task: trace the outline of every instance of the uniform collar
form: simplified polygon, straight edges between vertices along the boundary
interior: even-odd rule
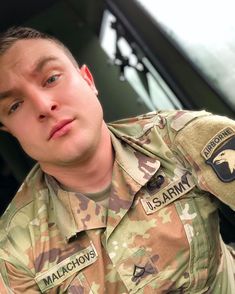
[[[107,220],[107,227],[105,232],[105,236],[106,242],[134,203],[135,196],[140,189],[147,183],[152,176],[156,173],[160,166],[160,162],[156,158],[152,158],[145,154],[139,150],[134,148],[126,141],[121,140],[111,133],[112,144],[115,152],[115,160],[113,168],[112,188],[109,202],[109,206]]]
[[[69,192],[62,189],[60,187],[54,178],[46,174],[46,183],[49,189],[55,212],[55,220],[58,226],[61,233],[67,241],[68,241],[79,233],[86,230],[102,228],[106,228],[106,216],[107,212],[105,208],[87,197],[81,193]]]
[[[156,157],[150,156],[148,152],[145,151],[145,149],[133,148],[133,142],[122,140],[110,132],[112,143],[115,153],[115,159],[113,171],[111,194],[110,198],[108,211],[102,206],[80,193],[70,192],[62,190],[54,178],[46,174],[46,183],[49,189],[55,211],[56,222],[63,236],[67,240],[75,236],[80,232],[92,229],[105,228],[108,221],[107,235],[110,235],[112,231],[126,213],[132,204],[135,195],[149,180],[157,171],[160,166],[160,162]],[[113,219],[113,215],[116,215],[115,220]],[[113,222],[112,226],[108,225]]]
[[[160,167],[160,162],[155,156],[151,156],[149,152],[139,146],[137,142],[135,144],[134,140],[130,140],[130,138],[117,138],[114,134],[110,132],[113,147],[115,151],[115,160],[119,165],[132,179],[136,181],[139,185],[144,186],[153,175],[157,172]]]

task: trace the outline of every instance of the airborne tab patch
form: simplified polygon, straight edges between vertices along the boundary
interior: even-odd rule
[[[61,262],[51,268],[47,271],[40,274],[35,277],[35,281],[36,281],[40,289],[43,293],[56,286],[60,284],[69,277],[75,273],[81,270],[89,265],[93,263],[97,260],[98,255],[92,243],[91,245],[84,249],[67,258]]]
[[[195,187],[192,177],[190,172],[186,172],[177,180],[171,183],[162,189],[157,193],[155,195],[151,196],[141,199],[141,202],[146,214],[150,214],[155,212],[169,204],[188,192]]]
[[[216,134],[206,145],[201,152],[201,155],[207,160],[210,158],[213,153],[220,145],[231,137],[235,135],[235,131],[230,127],[226,127]]]

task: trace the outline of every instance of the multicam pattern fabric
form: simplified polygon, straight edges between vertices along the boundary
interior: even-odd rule
[[[202,151],[209,150],[212,154],[227,142],[226,133],[223,137],[220,133],[225,127],[235,131],[235,121],[211,115],[205,112],[172,111],[153,113],[109,124],[115,155],[113,176],[108,209],[81,194],[62,190],[52,178],[44,175],[38,166],[32,170],[1,220],[0,262],[0,293],[7,293],[110,293],[114,294],[135,293],[147,294],[156,293],[197,293],[230,294],[235,293],[235,276],[234,252],[225,245],[220,237],[217,210],[218,198],[235,210],[235,181],[222,181],[203,156]],[[231,172],[235,160],[229,157]],[[225,162],[224,169],[230,166]],[[231,151],[235,146],[230,146]],[[218,145],[215,149],[213,144]]]

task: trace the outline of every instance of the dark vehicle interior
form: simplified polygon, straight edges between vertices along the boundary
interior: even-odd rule
[[[0,2],[0,32],[8,27],[17,25],[30,26],[48,33],[58,38],[70,48],[80,65],[87,64],[94,76],[96,85],[99,92],[99,98],[104,108],[105,121],[110,121],[154,110],[169,109],[187,109],[198,110],[203,109],[235,119],[235,94],[228,91],[232,82],[232,78],[223,82],[215,69],[220,73],[221,69],[225,70],[228,63],[224,65],[216,50],[210,51],[203,40],[196,44],[193,39],[184,43],[186,32],[180,33],[168,23],[161,6],[147,8],[146,3],[152,1],[122,0],[43,0],[38,1],[22,0],[9,0]],[[27,156],[13,137],[4,132],[0,132],[0,213],[2,214],[27,174],[35,162]],[[235,242],[235,214],[228,206],[221,204],[220,213],[222,235],[226,243]],[[231,54],[233,44],[228,43],[223,54]],[[206,30],[197,25],[199,32],[202,37]],[[190,27],[188,16],[185,20],[185,26]],[[215,29],[209,21],[211,32]],[[179,5],[178,10],[175,15],[183,9]],[[212,13],[216,17],[216,11],[212,9]],[[154,16],[150,13],[151,9],[155,12]],[[223,75],[230,77],[229,73]]]

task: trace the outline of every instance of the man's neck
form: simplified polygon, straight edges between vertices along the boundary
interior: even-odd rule
[[[42,166],[42,169],[47,173],[55,178],[59,183],[63,189],[70,191],[75,191],[83,193],[93,193],[98,192],[102,190],[107,187],[110,183],[112,178],[112,174],[114,157],[114,152],[112,147],[111,138],[108,129],[106,127],[96,151],[86,161],[66,166]]]

